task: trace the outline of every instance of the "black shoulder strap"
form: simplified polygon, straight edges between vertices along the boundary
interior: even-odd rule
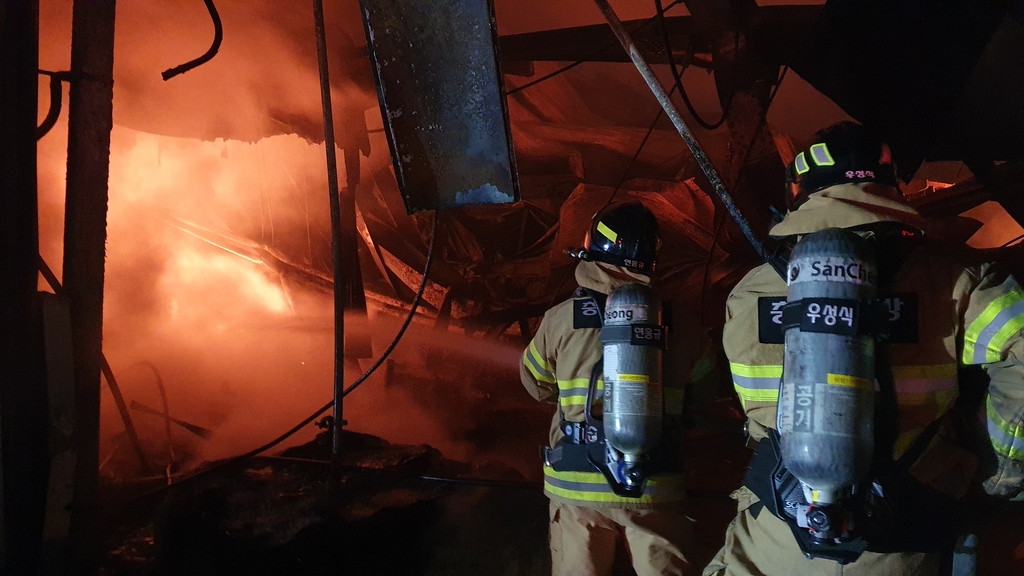
[[[788,267],[791,258],[792,252],[796,244],[795,236],[786,238],[777,245],[773,253],[765,258],[766,263],[770,265],[784,281],[787,279]]]

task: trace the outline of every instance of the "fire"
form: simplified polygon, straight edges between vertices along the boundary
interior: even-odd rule
[[[177,427],[172,430],[179,467],[245,452],[277,436],[332,397],[333,341],[331,297],[321,289],[286,280],[260,257],[268,248],[329,276],[330,241],[323,147],[293,135],[269,137],[256,142],[196,140],[155,135],[114,126],[110,167],[104,349],[126,398],[160,410],[157,376],[166,388],[171,416],[214,430],[212,440],[202,440]],[[429,443],[455,459],[471,460],[477,449],[459,435],[475,426],[472,414],[439,409],[432,396],[452,397],[436,358],[459,358],[463,377],[453,393],[483,402],[479,388],[466,388],[467,370],[497,370],[515,381],[519,347],[486,343],[452,334],[440,341],[429,324],[414,325],[394,356],[401,378],[430,378],[432,391],[428,396],[386,380],[383,369],[345,402],[350,428],[402,443]],[[62,230],[65,127],[59,124],[40,144],[41,243],[44,256],[59,273]],[[102,461],[111,458],[103,474],[134,474],[134,456],[117,437],[124,429],[108,392],[104,391],[101,419]],[[133,419],[155,461],[168,454],[162,418],[133,410]],[[369,317],[375,354],[381,352],[397,331],[401,319],[376,307],[371,299]],[[344,382],[354,382],[369,361],[347,367]],[[317,430],[311,426],[284,445],[307,442]],[[350,330],[364,329],[365,320],[355,316],[345,321]]]
[[[175,255],[165,272],[163,281],[171,294],[176,292],[189,293],[201,292],[217,294],[218,286],[228,285],[221,294],[232,299],[240,298],[239,305],[276,314],[291,313],[291,308],[280,284],[275,284],[251,262],[233,255],[221,254],[211,254],[208,246],[196,246],[183,249]],[[172,322],[184,319],[178,295],[171,295],[169,300],[172,307],[169,315]]]

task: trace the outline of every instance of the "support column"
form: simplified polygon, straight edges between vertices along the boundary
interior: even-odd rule
[[[48,455],[46,437],[46,394],[42,368],[41,323],[37,300],[38,220],[36,138],[38,83],[38,0],[0,0],[0,103],[0,209],[0,434],[2,438],[0,515],[0,574],[36,573],[38,566],[45,508]]]
[[[110,138],[112,118],[115,0],[75,0],[73,10],[67,175],[63,276],[65,293],[70,298],[75,370],[76,427],[74,444],[77,452],[74,505],[71,523],[71,538],[79,562],[92,563],[96,549],[100,387],[100,376],[102,364],[103,305]]]

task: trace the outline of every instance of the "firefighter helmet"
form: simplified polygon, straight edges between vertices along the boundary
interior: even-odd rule
[[[624,267],[635,272],[650,274],[654,272],[657,254],[660,247],[660,242],[658,222],[653,213],[637,201],[629,201],[607,206],[595,215],[584,242],[584,247],[575,253],[579,259],[596,261]]]
[[[787,196],[787,208],[794,211],[813,193],[833,185],[844,183],[875,182],[893,187],[898,186],[892,155],[888,145],[875,137],[863,126],[849,121],[836,124],[817,132],[813,138],[813,144],[806,150],[798,153],[786,170]]]

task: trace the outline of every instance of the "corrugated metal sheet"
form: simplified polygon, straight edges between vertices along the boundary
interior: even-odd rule
[[[497,61],[496,36],[492,2],[488,0],[392,0],[388,2],[361,2],[363,17],[385,130],[389,141],[397,179],[409,212],[461,205],[511,203],[519,198],[503,85]]]

